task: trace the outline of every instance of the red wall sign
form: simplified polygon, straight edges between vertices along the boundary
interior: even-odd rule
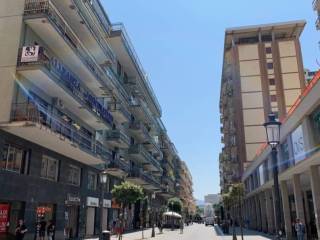
[[[0,204],[0,233],[5,233],[7,229],[7,225],[9,218],[9,204]]]

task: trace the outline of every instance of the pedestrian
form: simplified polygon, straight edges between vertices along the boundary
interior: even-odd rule
[[[46,225],[47,225],[46,221],[45,221],[44,217],[42,217],[40,223],[40,230],[39,234],[40,236],[40,240],[45,240]]]
[[[24,237],[26,232],[28,231],[23,219],[19,219],[18,224],[15,230],[15,234],[16,240],[23,240]]]
[[[305,227],[301,221],[299,221],[301,220],[297,218],[296,221],[295,226],[295,230],[297,234],[297,240],[303,240],[304,238],[305,231]]]
[[[55,226],[52,219],[51,221],[50,219],[49,224],[47,227],[47,232],[48,240],[54,240],[55,238]]]
[[[183,220],[181,218],[180,223],[180,234],[183,234],[184,224]]]

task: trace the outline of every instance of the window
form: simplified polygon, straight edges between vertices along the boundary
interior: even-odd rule
[[[269,84],[270,86],[274,86],[275,84],[275,79],[274,78],[270,78],[269,80]]]
[[[277,98],[276,95],[270,95],[270,98],[271,102],[277,102]]]
[[[10,171],[21,173],[27,172],[24,166],[26,166],[27,158],[27,152],[17,147],[7,144],[4,147],[0,164],[0,169],[4,169]]]
[[[58,175],[58,170],[59,162],[58,160],[45,155],[44,154],[42,158],[41,173],[41,177],[45,178],[50,180],[57,181]]]
[[[272,48],[270,47],[266,47],[266,54],[272,54]]]
[[[69,165],[69,169],[68,173],[67,182],[72,185],[80,186],[81,169],[78,167],[73,165]]]
[[[88,172],[88,189],[91,190],[96,190],[97,184],[97,174],[93,172]]]
[[[268,62],[267,65],[268,70],[269,69],[273,69],[273,63],[272,62]]]

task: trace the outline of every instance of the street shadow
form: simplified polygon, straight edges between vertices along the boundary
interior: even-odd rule
[[[254,236],[258,235],[263,237],[270,238],[271,240],[271,236],[267,234],[260,232],[249,230],[245,228],[243,228],[243,235],[246,236]],[[216,225],[214,226],[216,234],[219,236],[233,236],[233,229],[231,226],[229,229],[229,233],[223,233],[222,228],[220,226]],[[239,227],[236,227],[235,230],[235,232],[237,236],[241,235],[241,231]]]

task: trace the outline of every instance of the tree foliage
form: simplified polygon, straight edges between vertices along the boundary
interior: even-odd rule
[[[129,182],[125,181],[126,182],[123,182],[119,185],[115,185],[111,192],[116,201],[124,206],[128,206],[128,205],[136,203],[138,200],[143,199],[144,196],[143,189],[139,186]]]
[[[175,197],[174,198],[170,198],[168,201],[168,209],[171,211],[178,212],[176,213],[181,213],[182,211],[183,206],[182,202],[179,198]]]

